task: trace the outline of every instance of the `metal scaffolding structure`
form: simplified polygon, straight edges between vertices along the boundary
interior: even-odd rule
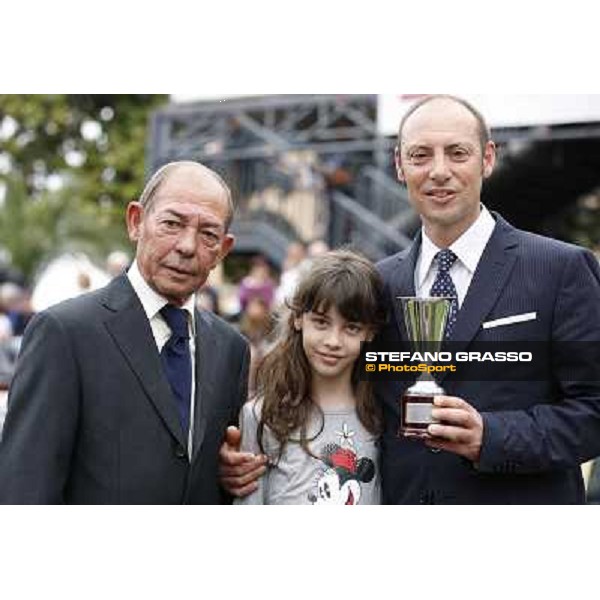
[[[285,151],[312,151],[322,154],[361,152],[372,152],[377,163],[377,153],[388,153],[394,142],[377,135],[377,95],[310,95],[281,95],[170,105],[153,115],[149,168],[154,169],[169,161],[192,157],[200,161],[223,161],[266,158]]]
[[[334,246],[349,243],[365,249],[374,259],[389,253],[391,241],[379,242],[377,227],[389,228],[391,223],[401,227],[411,223],[412,212],[404,192],[389,175],[395,140],[379,136],[377,124],[377,95],[328,95],[277,95],[169,105],[153,115],[148,151],[148,167],[151,172],[170,161],[190,159],[200,161],[221,173],[232,186],[241,207],[236,226],[241,237],[238,247],[246,251],[268,248],[272,259],[279,263],[290,237],[272,229],[273,221],[262,203],[259,212],[252,209],[251,197],[268,188],[283,188],[284,202],[293,202],[284,180],[290,175],[280,165],[287,156],[310,157],[313,172],[321,176],[335,161],[342,162],[356,184],[352,191],[320,185],[317,177],[309,191],[326,210],[315,211],[315,236],[325,237]],[[409,241],[399,230],[394,248],[399,249]],[[344,226],[329,221],[334,217],[344,221]],[[339,201],[339,191],[344,194],[344,202]],[[305,196],[299,201],[308,202]]]

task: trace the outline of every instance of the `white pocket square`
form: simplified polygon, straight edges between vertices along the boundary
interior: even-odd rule
[[[483,329],[490,329],[503,326],[537,320],[537,312],[532,312],[524,314],[507,317],[483,323]]]

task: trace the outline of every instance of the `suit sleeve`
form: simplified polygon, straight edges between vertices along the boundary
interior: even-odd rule
[[[484,436],[479,470],[486,472],[532,473],[572,468],[600,455],[600,270],[594,256],[586,251],[580,251],[566,261],[555,305],[550,354],[557,387],[557,399],[542,398],[530,409],[483,414]]]
[[[8,410],[0,446],[0,504],[48,504],[64,502],[64,492],[68,479],[72,454],[76,438],[79,410],[79,384],[76,363],[72,347],[63,326],[56,317],[48,313],[40,313],[29,325],[24,336],[16,372],[11,385],[8,401]]]
[[[240,427],[240,412],[243,406],[248,401],[248,387],[250,359],[250,351],[246,342],[244,341],[243,355],[238,383],[238,389],[237,400],[232,405],[231,411],[229,415],[228,426]],[[220,503],[227,505],[232,504],[235,498],[220,486]],[[225,437],[225,432],[223,432],[223,442]]]

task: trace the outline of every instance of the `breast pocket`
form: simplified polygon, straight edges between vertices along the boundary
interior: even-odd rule
[[[547,338],[547,334],[542,317],[536,310],[528,310],[527,311],[511,312],[507,314],[497,313],[489,317],[482,324],[479,339],[482,341],[525,341],[530,342],[537,341],[541,341]]]

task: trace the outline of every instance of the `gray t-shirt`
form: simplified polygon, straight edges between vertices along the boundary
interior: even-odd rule
[[[273,504],[304,505],[308,504],[371,505],[381,503],[381,491],[377,439],[365,429],[360,422],[354,409],[325,411],[323,418],[318,413],[314,416],[308,429],[310,439],[322,429],[321,433],[308,445],[318,460],[304,451],[299,442],[290,441],[278,460],[279,445],[270,430],[266,427],[262,443],[270,462],[267,472],[260,480],[258,490],[244,499],[236,500],[235,504]],[[259,418],[260,402],[248,402],[241,411],[242,450],[259,454],[260,450],[257,439],[257,427]],[[299,440],[299,435],[292,438]]]

